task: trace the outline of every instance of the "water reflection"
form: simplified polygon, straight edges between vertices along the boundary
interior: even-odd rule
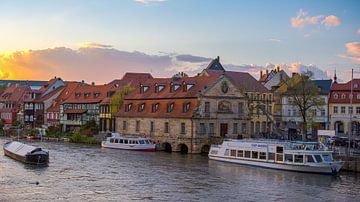
[[[11,201],[30,200],[36,201],[41,200],[65,200],[78,201],[82,200],[103,201],[127,201],[131,200],[160,201],[173,201],[177,200],[192,201],[238,201],[242,200],[251,201],[265,200],[296,201],[325,200],[348,201],[355,201],[359,198],[360,186],[358,175],[348,174],[343,173],[338,177],[322,175],[287,172],[232,164],[208,160],[207,156],[197,155],[183,155],[176,153],[167,153],[161,152],[151,153],[137,152],[109,149],[103,149],[97,146],[56,143],[32,143],[50,151],[50,163],[48,167],[36,168],[15,161],[6,157],[0,151],[0,199],[6,199]],[[5,142],[0,139],[1,145]]]

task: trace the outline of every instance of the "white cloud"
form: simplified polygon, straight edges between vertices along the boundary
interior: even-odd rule
[[[109,48],[113,47],[110,45],[106,45],[98,43],[92,42],[83,42],[85,43],[81,43],[80,46],[81,47],[85,47],[100,48]]]
[[[339,26],[341,23],[340,19],[337,16],[333,15],[325,16],[323,15],[309,16],[308,13],[300,9],[298,12],[296,17],[292,18],[291,19],[291,26],[298,29],[301,29],[308,25],[312,25],[321,24],[328,28],[331,27]]]
[[[282,42],[280,39],[270,38],[269,41],[278,42],[278,43]]]
[[[146,5],[150,5],[148,4],[155,3],[165,2],[168,0],[134,0],[135,2],[140,3]]]

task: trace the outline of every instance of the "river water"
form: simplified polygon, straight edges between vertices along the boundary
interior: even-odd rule
[[[174,153],[157,152],[153,153],[135,152],[120,150],[106,149],[94,146],[64,143],[44,142],[32,142],[28,144],[42,147],[50,152],[50,166],[40,168],[26,165],[4,156],[2,148],[0,154],[0,201],[270,201],[360,201],[360,175],[346,173],[342,173],[337,177],[314,174],[308,174],[280,171],[219,162],[208,160],[207,156],[201,155],[185,155]],[[4,143],[5,139],[0,139],[1,148]]]

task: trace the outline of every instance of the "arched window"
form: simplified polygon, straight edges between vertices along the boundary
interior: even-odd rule
[[[342,94],[341,97],[342,99],[346,99],[346,95],[344,94]]]
[[[334,95],[334,99],[338,99],[338,94],[336,92]]]

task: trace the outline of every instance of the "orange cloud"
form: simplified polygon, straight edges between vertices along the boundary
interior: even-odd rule
[[[358,32],[356,33],[360,35],[360,29],[358,29],[357,31]]]
[[[323,24],[327,27],[339,26],[341,22],[340,23],[340,19],[336,16],[332,15],[328,16],[327,15],[323,21],[322,20],[322,24]]]
[[[291,23],[292,27],[297,28],[302,28],[307,25],[312,24],[318,24],[320,21],[322,16],[308,16],[307,12],[306,12],[301,9],[300,9],[296,17],[291,19]]]
[[[352,43],[348,43],[346,44],[347,52],[350,54],[343,54],[337,55],[340,57],[350,59],[358,63],[360,63],[360,42],[350,42]]]

